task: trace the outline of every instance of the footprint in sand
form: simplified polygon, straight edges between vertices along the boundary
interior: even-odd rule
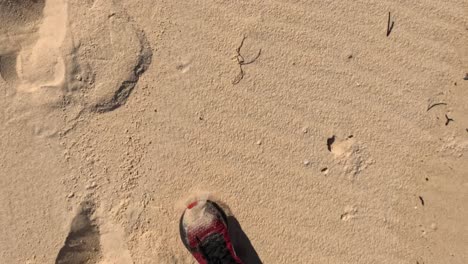
[[[354,180],[358,174],[369,166],[374,163],[368,154],[365,147],[362,143],[358,141],[351,135],[343,139],[335,136],[328,138],[327,142],[328,150],[336,157],[337,163],[343,166],[343,172],[350,180]]]
[[[152,52],[144,33],[136,28],[135,24],[122,8],[108,1],[97,1],[85,4],[81,1],[50,0],[42,1],[17,1],[13,2],[0,0],[0,13],[9,13],[1,16],[0,23],[7,23],[6,30],[0,31],[0,86],[5,86],[8,105],[3,109],[9,122],[25,122],[33,127],[36,135],[43,136],[51,136],[63,129],[63,123],[74,119],[83,112],[104,112],[114,110],[125,103],[142,73],[149,67],[152,57]]]
[[[86,23],[70,23],[70,31],[72,35],[74,49],[71,58],[69,90],[73,91],[80,87],[85,99],[85,107],[92,112],[104,112],[113,110],[124,104],[141,76],[148,68],[152,60],[152,51],[144,32],[138,29],[135,22],[128,16],[124,9],[109,1],[95,1],[90,7],[84,8],[81,1],[76,1],[70,5],[70,16],[75,17],[80,17],[80,21],[86,21]]]
[[[123,237],[124,233],[123,230],[100,217],[95,207],[95,204],[87,200],[80,205],[75,216],[72,221],[70,231],[67,236],[64,245],[60,250],[56,259],[56,264],[134,264]]]
[[[102,257],[100,241],[100,233],[99,228],[93,216],[95,210],[94,207],[94,203],[86,202],[81,204],[77,214],[72,221],[69,233],[65,241],[64,245],[60,250],[56,259],[56,264],[71,264],[94,263],[98,263]]]

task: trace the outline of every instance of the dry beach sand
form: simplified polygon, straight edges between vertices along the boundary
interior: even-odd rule
[[[109,263],[195,263],[179,240],[178,223],[181,212],[175,204],[195,190],[211,191],[230,207],[263,263],[385,263],[422,264],[439,263],[462,264],[468,261],[468,80],[463,80],[468,71],[468,2],[460,0],[394,1],[328,1],[274,0],[263,1],[37,0],[0,0],[0,263]],[[389,11],[394,26],[387,37]]]

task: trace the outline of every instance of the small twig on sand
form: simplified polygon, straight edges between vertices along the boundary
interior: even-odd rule
[[[261,48],[258,53],[254,58],[249,61],[245,61],[245,60],[241,53],[241,50],[243,46],[246,36],[243,36],[243,38],[239,46],[236,50],[236,59],[240,69],[239,73],[236,77],[232,82],[234,85],[239,83],[243,78],[245,73],[242,66],[250,64],[254,62],[258,59],[261,54],[261,50],[262,52]]]
[[[389,11],[388,16],[387,31],[386,36],[388,37],[390,34],[392,30],[394,25],[394,21],[391,22],[391,14]]]
[[[446,119],[445,127],[446,126],[452,121],[454,121],[454,119],[448,117],[446,113],[445,115]]]
[[[237,84],[243,79],[244,75],[245,74],[243,68],[242,69],[242,65],[239,64],[239,73],[232,82],[232,84],[236,85]]]
[[[446,103],[440,102],[442,103],[435,103],[431,105],[428,106],[427,111],[428,111],[434,107],[436,106],[443,105],[447,105],[447,103]]]
[[[420,201],[423,207],[425,204],[425,202],[422,196],[419,196]]]
[[[327,138],[327,148],[331,153],[332,149],[332,146],[335,141],[335,135],[331,135],[333,136],[329,138]]]

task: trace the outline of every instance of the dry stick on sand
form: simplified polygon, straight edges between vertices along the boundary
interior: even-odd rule
[[[250,64],[254,62],[258,59],[261,54],[261,50],[262,51],[260,48],[258,54],[252,59],[251,60],[246,62],[244,58],[241,53],[241,49],[243,45],[246,38],[246,36],[243,36],[243,38],[239,46],[236,50],[237,53],[236,58],[237,61],[239,66],[240,72],[232,82],[232,84],[236,85],[237,84],[243,79],[245,73],[242,66]]]
[[[446,120],[445,126],[447,126],[451,121],[455,121],[453,120],[455,119],[449,118],[447,114],[445,114]]]
[[[435,103],[429,106],[428,105],[427,111],[428,111],[434,107],[436,106],[443,105],[447,105],[447,103],[446,103],[440,102],[442,103]]]
[[[390,34],[392,30],[394,25],[394,21],[391,21],[391,14],[389,11],[388,16],[387,31],[386,36],[388,37]]]
[[[423,207],[425,204],[425,202],[422,196],[419,196],[420,201]]]

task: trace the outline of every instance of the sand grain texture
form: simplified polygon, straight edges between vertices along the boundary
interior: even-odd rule
[[[467,263],[468,215],[468,81],[463,79],[468,71],[468,3],[464,1],[250,1],[103,1],[54,0],[20,1],[0,0],[0,263],[74,263],[72,259],[87,263],[195,263],[179,240],[178,223],[181,212],[175,204],[194,190],[214,191],[232,210],[263,263]],[[254,62],[242,66],[244,77],[234,83],[239,73],[239,55],[236,50],[245,35],[241,53],[246,62],[262,53]],[[395,25],[387,37],[388,13]]]

